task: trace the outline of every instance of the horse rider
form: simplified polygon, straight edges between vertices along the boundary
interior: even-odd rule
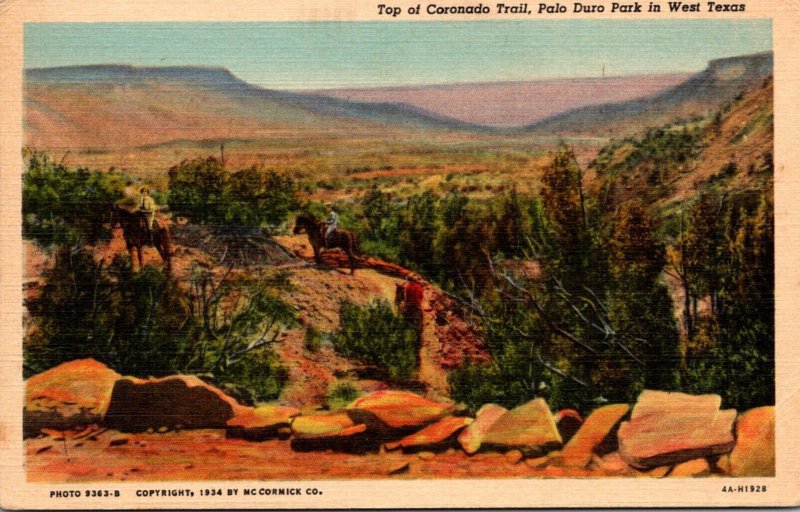
[[[145,227],[152,244],[153,238],[153,231],[157,206],[154,199],[150,196],[148,187],[144,186],[140,190],[141,195],[138,204],[138,209],[144,218]]]
[[[329,215],[326,221],[327,227],[325,235],[325,247],[329,249],[329,240],[330,236],[338,227],[339,217],[337,213],[334,209],[332,204],[328,204],[327,207],[329,211]]]

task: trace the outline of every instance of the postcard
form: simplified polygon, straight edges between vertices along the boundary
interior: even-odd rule
[[[0,365],[5,401],[0,433],[0,500],[6,509],[232,509],[655,507],[787,506],[800,504],[798,458],[798,225],[798,52],[796,7],[775,1],[498,2],[202,2],[127,4],[49,2],[0,6],[3,107],[0,197],[2,298]]]

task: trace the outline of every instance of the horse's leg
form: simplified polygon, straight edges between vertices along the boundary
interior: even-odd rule
[[[319,265],[321,264],[320,246],[316,245],[317,244],[312,244],[312,250],[313,248],[315,262]]]
[[[352,241],[343,247],[348,257],[351,271],[350,274],[354,276],[355,268],[355,259],[352,248]]]
[[[142,250],[143,248],[141,244],[137,244],[136,246],[139,266],[140,271],[143,267],[143,263]]]

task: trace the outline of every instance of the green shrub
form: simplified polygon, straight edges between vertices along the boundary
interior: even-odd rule
[[[169,207],[175,214],[189,217],[193,222],[227,226],[259,227],[273,229],[286,221],[289,212],[299,205],[296,193],[297,188],[290,177],[262,169],[255,166],[235,171],[228,171],[218,159],[210,157],[206,159],[187,160],[169,169]]]
[[[327,397],[326,404],[329,409],[340,409],[346,407],[361,395],[361,393],[354,382],[349,380],[340,380],[335,382],[329,387]]]
[[[322,335],[317,329],[310,325],[306,330],[304,336],[304,347],[308,352],[315,353],[321,348],[322,342]]]
[[[216,279],[209,273],[194,271],[190,293],[157,266],[147,266],[134,273],[128,256],[118,256],[110,266],[96,262],[90,252],[63,246],[56,252],[54,267],[43,274],[44,282],[37,296],[25,301],[34,327],[25,341],[24,370],[26,377],[73,359],[94,358],[123,374],[143,377],[187,373],[212,374],[216,382],[245,386],[254,392],[257,399],[266,400],[277,396],[287,376],[272,348],[284,328],[294,324],[294,310],[281,300],[279,291],[288,286],[283,275]]]
[[[36,328],[26,341],[25,360],[25,375],[39,372],[66,361],[82,358],[95,358],[123,374],[142,376],[161,376],[183,370],[191,358],[189,343],[198,330],[192,317],[187,295],[178,285],[157,267],[147,266],[134,274],[128,256],[118,256],[109,268],[97,263],[89,252],[62,247],[56,253],[54,267],[44,273],[44,283],[38,296],[25,301]]]
[[[104,229],[103,223],[108,223],[112,205],[124,196],[125,178],[116,172],[91,171],[85,168],[71,169],[65,165],[51,161],[46,153],[33,152],[28,154],[28,167],[22,177],[23,185],[22,204],[23,216],[23,234],[44,246],[63,244],[93,243],[110,235],[109,230]]]
[[[417,332],[402,318],[394,313],[387,301],[376,301],[365,307],[360,307],[350,303],[342,303],[340,316],[341,328],[334,333],[332,340],[335,349],[346,357],[359,360],[364,363],[377,366],[379,370],[385,371],[390,378],[407,379],[412,377],[417,367],[419,346]]]

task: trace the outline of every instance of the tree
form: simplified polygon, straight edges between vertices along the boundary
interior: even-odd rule
[[[609,317],[626,344],[641,362],[642,381],[638,384],[655,389],[670,390],[676,386],[679,366],[679,340],[672,313],[672,304],[666,287],[659,282],[659,277],[664,266],[665,250],[656,236],[657,228],[656,222],[640,201],[629,201],[621,205],[614,219],[609,242],[609,270],[614,279],[609,289]]]
[[[56,163],[44,152],[28,152],[28,168],[23,175],[22,209],[23,213],[23,235],[46,247],[55,245],[93,243],[110,235],[103,225],[108,219],[112,205],[124,196],[125,178],[116,172],[104,173],[83,168],[71,169],[62,163]]]
[[[266,228],[271,229],[286,221],[289,212],[299,206],[294,182],[290,177],[262,169],[255,166],[231,172],[226,171],[221,161],[214,157],[203,159],[186,160],[168,170],[170,188],[169,205],[174,214],[189,217],[193,222],[224,227]]]

